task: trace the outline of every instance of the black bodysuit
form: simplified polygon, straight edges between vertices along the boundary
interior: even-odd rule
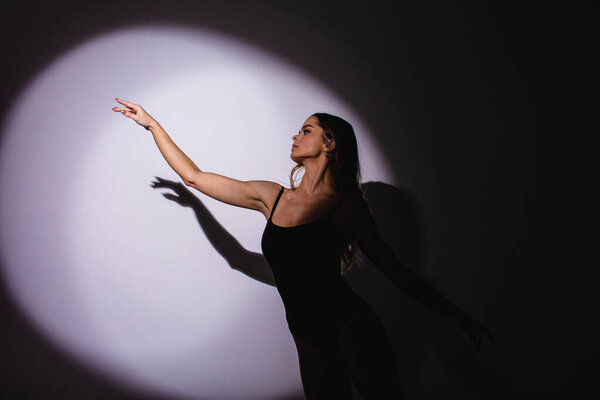
[[[272,217],[283,191],[283,186],[277,197],[263,233],[261,244],[263,253],[273,272],[276,286],[284,304],[288,325],[297,345],[303,387],[307,400],[352,399],[351,379],[364,399],[401,399],[402,395],[392,346],[382,322],[374,311],[349,286],[341,275],[341,255],[352,237],[350,224],[333,222],[331,218],[335,210],[325,218],[292,227],[283,227],[273,224]]]
[[[351,289],[341,275],[341,256],[349,240],[349,229],[341,224],[334,224],[331,219],[335,209],[325,218],[292,227],[283,227],[273,224],[272,217],[284,189],[282,187],[277,197],[263,233],[261,244],[263,254],[272,269],[277,289],[281,296],[286,312],[286,318],[291,333],[316,347],[331,345],[336,339],[340,326],[358,311],[373,312],[364,300]]]

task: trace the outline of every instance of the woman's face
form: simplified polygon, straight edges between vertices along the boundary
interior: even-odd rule
[[[319,125],[317,117],[311,116],[303,123],[299,132],[293,136],[293,143],[290,156],[292,160],[303,165],[303,161],[308,158],[324,157],[323,152],[332,150],[333,146],[326,147],[327,143],[323,141],[327,139],[323,130]]]

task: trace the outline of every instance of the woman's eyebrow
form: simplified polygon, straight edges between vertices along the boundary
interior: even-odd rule
[[[312,125],[308,124],[304,125],[301,129],[303,129],[307,127],[314,127]]]

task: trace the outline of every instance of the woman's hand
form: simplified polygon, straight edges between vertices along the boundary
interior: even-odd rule
[[[464,314],[456,317],[451,320],[457,327],[463,331],[468,338],[470,347],[477,352],[480,350],[482,342],[483,334],[485,334],[489,339],[493,341],[493,337],[490,330],[482,324],[476,320]]]
[[[115,99],[116,101],[124,105],[126,107],[114,107],[112,110],[116,112],[120,112],[126,117],[130,118],[143,127],[148,130],[149,130],[152,125],[156,125],[158,123],[139,105],[135,104],[116,98]]]

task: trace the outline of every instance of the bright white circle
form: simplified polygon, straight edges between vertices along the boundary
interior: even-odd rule
[[[210,242],[191,208],[183,208],[160,194],[174,192],[149,187],[154,176],[180,181],[158,150],[150,133],[113,110],[116,96],[142,105],[166,130],[174,141],[201,169],[241,180],[267,179],[286,185],[293,163],[289,157],[291,138],[310,114],[322,111],[341,116],[351,122],[356,132],[364,181],[394,181],[369,131],[358,114],[314,78],[277,57],[226,36],[199,29],[168,26],[151,26],[117,30],[76,46],[41,72],[16,100],[3,124],[4,141],[0,150],[0,234],[3,271],[12,296],[32,323],[56,345],[80,362],[124,384],[142,390],[188,398],[235,399],[266,399],[301,392],[296,352],[285,322],[283,307],[275,289],[233,270]],[[262,214],[222,203],[194,192],[215,218],[247,251],[260,253],[260,239],[266,222]]]

